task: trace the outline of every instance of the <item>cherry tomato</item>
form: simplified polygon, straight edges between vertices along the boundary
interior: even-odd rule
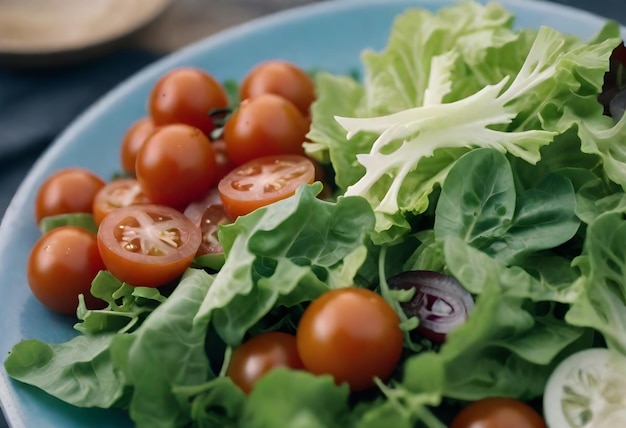
[[[122,141],[120,152],[120,160],[122,168],[125,172],[134,176],[135,174],[135,163],[138,151],[149,136],[157,129],[153,121],[150,117],[144,117],[133,123],[126,132]]]
[[[80,168],[66,168],[58,171],[49,176],[41,185],[35,197],[35,216],[38,224],[44,217],[71,213],[91,213],[93,200],[97,192],[105,185],[105,181],[92,172],[88,170]]]
[[[236,168],[224,177],[217,185],[224,208],[230,217],[235,219],[239,216],[247,214],[258,208],[286,198],[293,195],[301,184],[309,184],[313,182],[315,177],[315,169],[313,164],[307,157],[295,155],[282,155],[265,157],[256,159]]]
[[[183,123],[198,128],[208,136],[215,127],[213,119],[209,114],[210,110],[227,108],[229,104],[227,93],[221,84],[210,74],[200,69],[184,67],[172,70],[159,79],[150,93],[148,106],[150,115],[157,126],[176,123]]]
[[[402,304],[403,310],[410,316],[416,316],[419,320],[418,331],[435,342],[442,342],[446,340],[447,334],[455,328],[465,323],[474,306],[474,302],[471,295],[455,278],[441,273],[430,271],[417,270],[404,272],[387,279],[391,288],[415,289],[415,293],[411,300]]]
[[[403,335],[399,325],[399,319],[396,313],[379,294],[365,288],[349,287],[326,292],[312,302],[305,310],[298,326],[296,335],[299,354],[306,369],[315,374],[331,374],[337,384],[347,382],[353,391],[364,390],[374,386],[374,378],[377,377],[384,381],[388,379],[396,367],[401,357],[403,346]]]
[[[166,284],[178,277],[189,267],[200,245],[202,239],[199,228],[180,212],[169,206],[149,205],[133,205],[115,210],[108,214],[100,224],[97,236],[98,247],[106,267],[116,278],[135,286],[147,286],[154,287]]]
[[[223,248],[218,239],[218,231],[219,225],[231,223],[232,221],[225,211],[218,192],[216,188],[212,188],[205,197],[188,205],[183,213],[198,226],[202,232],[202,242],[198,250],[198,255],[223,253]]]
[[[470,404],[461,411],[455,418],[449,428],[546,428],[546,424],[540,415],[530,406],[516,399],[501,397],[493,397],[477,401]]]
[[[303,143],[309,128],[306,120],[300,111],[289,101],[279,96],[271,94],[264,94],[251,99],[244,100],[237,109],[227,121],[224,127],[223,138],[225,142],[228,158],[236,165],[241,165],[256,158],[272,155],[291,154],[304,154]]]
[[[157,204],[161,204],[179,208],[203,196],[214,184],[216,159],[210,141],[199,129],[187,125],[176,124],[163,126],[152,134],[146,141],[136,157],[136,172],[137,178],[144,192],[150,200]]]
[[[244,78],[240,87],[240,100],[256,97],[262,94],[271,93],[285,98],[292,102],[300,111],[305,116],[308,114],[310,106],[316,97],[314,83],[311,77],[303,70],[294,64],[287,61],[277,60],[269,60],[261,63],[254,67]]]
[[[271,370],[278,367],[285,367],[302,370],[303,366],[297,351],[296,338],[291,334],[280,332],[267,332],[254,337],[245,342],[234,351],[226,374],[231,378],[234,383],[242,389],[245,393],[249,393],[253,388],[254,384],[264,375]]]
[[[106,215],[110,212],[121,207],[139,204],[146,204],[151,202],[144,193],[138,181],[132,178],[116,179],[106,184],[95,196],[92,208],[95,223],[99,224]]]
[[[30,288],[35,297],[44,305],[53,311],[64,314],[75,314],[80,293],[84,295],[86,303],[89,308],[100,308],[104,306],[104,302],[92,296],[90,290],[92,281],[99,271],[105,269],[97,244],[96,236],[85,229],[75,226],[62,226],[53,229],[41,236],[31,250],[27,264],[27,277]]]

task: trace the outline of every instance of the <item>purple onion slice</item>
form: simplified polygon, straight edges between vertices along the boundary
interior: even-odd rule
[[[400,273],[388,279],[389,287],[393,289],[416,289],[411,301],[401,303],[402,308],[409,317],[416,316],[419,320],[419,325],[416,329],[418,332],[436,342],[441,342],[445,341],[447,334],[455,328],[465,323],[474,306],[473,296],[453,277],[433,271],[417,270]]]

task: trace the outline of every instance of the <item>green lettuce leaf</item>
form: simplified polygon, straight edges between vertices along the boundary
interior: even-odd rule
[[[37,387],[61,400],[79,407],[99,407],[106,408],[113,407],[124,394],[124,382],[115,369],[109,351],[109,347],[114,335],[107,333],[95,335],[78,336],[65,343],[57,344],[48,344],[34,339],[21,341],[13,347],[4,364],[6,371],[12,378]]]
[[[347,384],[337,386],[330,375],[319,376],[303,371],[295,371],[282,368],[276,368],[267,374],[256,383],[245,404],[241,417],[240,426],[252,428],[270,428],[279,427],[302,428],[336,428],[345,427],[349,417],[348,399],[350,392]]]
[[[575,216],[576,199],[572,183],[564,176],[556,174],[547,175],[536,187],[517,194],[513,171],[505,155],[491,149],[477,149],[459,158],[447,175],[436,208],[435,233],[437,240],[444,240],[450,236],[458,237],[506,264],[512,264],[535,252],[554,248],[570,240],[577,231],[581,221]]]
[[[590,345],[584,329],[569,325],[559,318],[556,304],[543,305],[540,301],[551,301],[554,296],[569,300],[577,297],[576,293],[553,289],[550,285],[537,280],[517,267],[509,268],[459,239],[451,237],[444,242],[444,250],[447,263],[452,275],[472,293],[477,294],[475,306],[467,322],[451,332],[437,353],[433,351],[419,354],[406,361],[404,369],[403,387],[417,394],[438,393],[446,397],[467,400],[476,400],[491,395],[507,396],[528,399],[541,395],[548,377],[560,359],[581,346]],[[443,381],[426,384],[421,380],[436,370],[444,372]]]
[[[74,325],[75,329],[85,334],[93,334],[103,332],[114,332],[123,333],[128,332],[139,325],[144,318],[166,299],[157,288],[131,286],[120,281],[107,271],[100,271],[94,279],[90,290],[92,295],[108,304],[104,309],[87,309],[83,295],[79,296],[79,304],[77,310],[77,317],[80,321]]]
[[[622,214],[614,213],[608,213],[598,217],[588,228],[585,242],[583,255],[575,260],[576,266],[580,268],[583,274],[578,284],[583,287],[583,292],[573,303],[565,318],[572,325],[591,327],[602,333],[609,347],[626,356],[626,247],[624,243],[626,239],[626,223]]]
[[[321,188],[319,184],[300,187],[296,194],[292,197],[255,211],[220,229],[220,239],[226,255],[225,263],[208,292],[195,319],[196,324],[205,324],[210,321],[224,341],[232,346],[238,345],[247,331],[275,307],[296,305],[313,299],[329,289],[353,285],[356,274],[367,256],[366,238],[373,229],[374,219],[370,206],[361,198],[345,198],[336,203],[322,201],[315,196]]]
[[[190,269],[183,276],[175,291],[168,299],[152,312],[136,331],[130,334],[116,334],[111,344],[111,353],[115,366],[121,370],[128,386],[132,388],[132,395],[129,406],[129,415],[138,427],[162,427],[183,426],[190,421],[190,403],[184,398],[176,395],[173,390],[173,386],[180,386],[202,384],[214,375],[211,370],[205,347],[208,325],[192,323],[194,318],[213,281],[213,277],[201,270]]]

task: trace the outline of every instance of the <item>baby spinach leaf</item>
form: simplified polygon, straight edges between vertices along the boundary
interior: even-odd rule
[[[14,346],[4,364],[8,374],[16,380],[35,386],[67,403],[81,407],[112,407],[122,397],[124,390],[123,381],[114,368],[109,351],[109,346],[114,336],[108,333],[88,336],[80,335],[62,344],[49,344],[33,339],[20,342]]]
[[[573,186],[566,177],[555,174],[548,175],[537,186],[518,195],[515,188],[512,169],[505,155],[492,149],[477,149],[461,157],[451,169],[445,182],[436,208],[435,233],[438,240],[443,240],[449,236],[456,236],[506,264],[520,262],[525,256],[541,250],[553,248],[566,242],[574,236],[581,222],[575,215],[576,201]]]

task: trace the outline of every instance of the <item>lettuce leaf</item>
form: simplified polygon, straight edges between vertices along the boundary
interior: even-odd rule
[[[583,120],[601,121],[596,97],[601,90],[603,73],[608,69],[608,58],[619,41],[619,32],[616,23],[609,23],[589,42],[546,28],[540,28],[538,32],[512,30],[510,16],[497,5],[468,2],[432,14],[426,11],[410,11],[399,17],[394,25],[387,48],[380,54],[364,52],[365,79],[362,88],[352,82],[345,91],[327,75],[319,85],[318,111],[315,106],[309,144],[304,146],[322,158],[324,153],[336,169],[339,185],[346,196],[364,196],[375,210],[378,236],[373,237],[377,243],[391,242],[411,230],[406,217],[424,212],[430,203],[429,196],[444,180],[454,162],[467,151],[481,147],[490,147],[516,156],[531,164],[539,162],[542,148]],[[346,136],[341,138],[334,120],[346,130]],[[601,135],[605,128],[593,128],[594,135]],[[341,109],[330,109],[334,100],[341,105]],[[585,140],[584,128],[579,128],[581,140]],[[586,153],[598,154],[590,149]]]
[[[357,272],[365,260],[367,253],[366,241],[374,226],[374,218],[371,208],[362,198],[344,198],[336,203],[322,201],[316,197],[322,186],[318,183],[310,186],[301,186],[294,196],[253,212],[220,229],[219,238],[224,248],[226,261],[204,299],[194,321],[195,325],[211,322],[220,336],[231,346],[239,345],[248,330],[257,323],[274,308],[282,306],[290,307],[313,299],[329,289],[353,285]]]
[[[570,324],[578,326],[591,327],[602,333],[609,347],[626,356],[626,247],[624,243],[626,239],[626,223],[622,213],[609,212],[598,217],[589,227],[587,232],[583,255],[575,259],[575,265],[580,268],[583,273],[578,283],[583,288],[583,292],[573,303],[565,318]]]
[[[129,407],[129,415],[138,427],[162,427],[183,426],[190,421],[190,404],[185,398],[177,396],[173,390],[173,385],[180,386],[200,384],[215,376],[212,372],[205,348],[208,325],[194,324],[193,318],[213,281],[212,276],[198,269],[189,269],[183,276],[175,291],[168,299],[152,312],[136,331],[130,334],[118,334],[114,336],[110,346],[110,350],[115,367],[122,373],[126,384],[132,391]]]

